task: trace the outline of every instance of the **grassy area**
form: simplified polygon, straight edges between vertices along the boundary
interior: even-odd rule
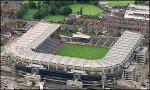
[[[107,48],[101,48],[89,46],[76,45],[72,44],[66,44],[55,53],[56,55],[67,56],[80,58],[93,60],[94,59],[99,59],[103,58],[109,49]]]
[[[28,10],[24,16],[23,15],[23,19],[30,20],[32,20],[33,16],[38,10],[39,9],[28,9]]]
[[[47,15],[44,19],[51,22],[60,22],[64,21],[65,17],[64,15]]]
[[[110,5],[111,6],[127,6],[129,2],[130,3],[134,3],[134,0],[127,1],[119,0],[113,0],[115,1],[111,0],[108,0],[108,2]]]
[[[68,6],[71,7],[72,10],[74,14],[75,13],[79,12],[81,7],[83,8],[83,15],[95,16],[94,15],[104,12],[103,11],[103,10],[98,7],[93,5],[83,4],[73,4]]]

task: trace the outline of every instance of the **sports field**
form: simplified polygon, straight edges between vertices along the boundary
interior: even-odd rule
[[[83,8],[83,15],[93,16],[103,12],[104,11],[100,8],[96,6],[87,4],[73,4],[68,6],[72,9],[73,14],[74,13],[75,13],[79,12],[81,7]]]
[[[129,4],[127,3],[132,3],[133,5],[134,1],[135,0],[123,0],[125,1],[121,0],[120,1],[118,0],[114,1],[116,0],[112,1],[114,0],[108,0],[108,2],[110,5],[111,6],[127,6]]]
[[[54,22],[60,22],[64,21],[65,17],[64,15],[47,15],[44,19],[51,22],[51,21]]]
[[[92,60],[99,59],[103,58],[108,51],[110,49],[106,48],[101,48],[89,46],[78,45],[70,44],[66,44],[63,46],[55,53],[56,55],[67,56],[79,58],[87,59]]]

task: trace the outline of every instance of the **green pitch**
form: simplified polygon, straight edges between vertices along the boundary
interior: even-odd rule
[[[64,21],[65,17],[64,15],[47,15],[44,19],[51,22],[51,21],[56,22],[60,22]]]
[[[103,58],[108,51],[110,49],[106,48],[102,48],[89,46],[78,45],[70,44],[66,44],[63,46],[55,53],[56,55],[67,56],[79,58],[88,59],[92,60],[96,59],[100,59]]]
[[[79,12],[81,7],[83,8],[83,15],[93,16],[99,14],[99,13],[103,13],[103,10],[100,8],[96,6],[87,4],[73,4],[69,6],[72,10],[74,14],[75,13]]]
[[[129,4],[127,3],[131,3],[134,4],[134,0],[108,0],[108,2],[110,5],[111,6],[127,6]]]

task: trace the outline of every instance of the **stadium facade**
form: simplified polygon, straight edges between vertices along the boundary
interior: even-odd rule
[[[28,73],[32,73],[33,68],[38,68],[38,74],[39,74],[43,77],[65,80],[65,81],[74,79],[76,75],[79,75],[79,80],[83,82],[83,83],[87,83],[95,81],[101,81],[102,79],[102,75],[106,75],[107,80],[112,80],[110,79],[116,78],[117,79],[122,77],[122,75],[124,68],[128,68],[128,67],[137,54],[142,48],[141,43],[143,36],[143,35],[134,32],[126,31],[121,36],[110,49],[106,55],[101,59],[95,60],[89,60],[71,57],[55,55],[54,56],[52,51],[51,54],[37,51],[38,47],[49,38],[52,33],[58,28],[61,26],[58,24],[52,24],[44,22],[38,22],[34,27],[29,30],[17,40],[6,48],[5,52],[2,55],[3,60],[16,63],[15,64],[15,68],[17,72],[19,71]],[[50,40],[50,44],[54,44],[54,49],[61,42],[53,41],[49,39]]]

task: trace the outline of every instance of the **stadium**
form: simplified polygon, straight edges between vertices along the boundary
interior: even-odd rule
[[[123,69],[128,67],[129,66],[131,61],[135,58],[136,54],[142,49],[141,43],[142,41],[143,35],[134,32],[126,31],[120,36],[122,37],[116,38],[103,36],[91,37],[84,35],[78,34],[80,35],[74,35],[69,37],[62,35],[60,35],[61,39],[52,38],[51,35],[61,26],[60,24],[56,24],[44,22],[38,22],[35,26],[31,28],[24,34],[14,42],[6,48],[5,55],[4,59],[13,62],[15,62],[15,68],[16,72],[28,73],[32,73],[35,69],[36,68],[38,74],[39,74],[43,77],[61,80],[65,81],[70,80],[78,79],[80,81],[84,83],[92,83],[95,81],[102,81],[103,75],[105,75],[107,80],[111,80],[114,78],[118,79],[122,77]]]

